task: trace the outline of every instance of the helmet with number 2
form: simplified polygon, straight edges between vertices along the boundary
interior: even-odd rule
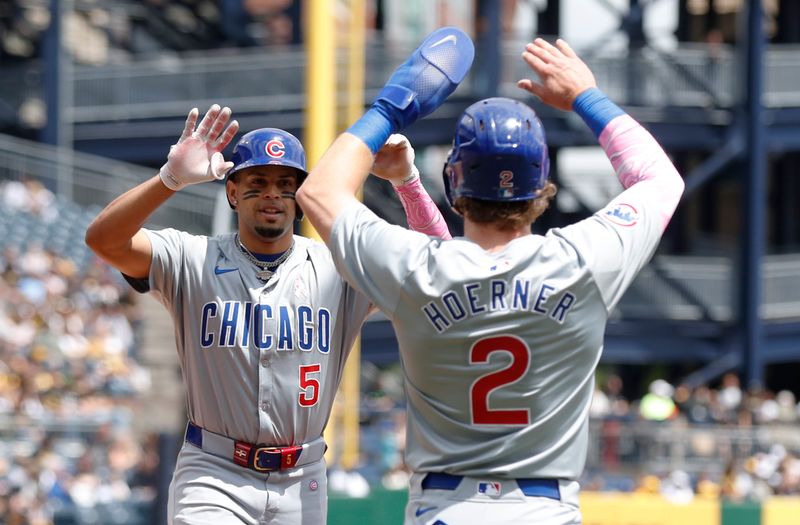
[[[521,102],[506,98],[488,98],[473,104],[464,111],[458,121],[452,150],[448,156],[443,173],[446,193],[451,206],[458,197],[468,197],[490,201],[520,201],[534,199],[547,182],[549,170],[549,156],[543,126],[533,109]]]
[[[303,183],[307,176],[305,151],[300,141],[292,134],[283,130],[275,128],[261,128],[243,135],[234,148],[232,158],[234,165],[226,174],[229,179],[240,171],[255,166],[265,166],[274,165],[295,168],[298,178],[298,187]],[[302,219],[302,210],[298,207],[298,219]]]

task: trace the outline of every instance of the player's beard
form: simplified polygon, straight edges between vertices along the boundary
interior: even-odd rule
[[[278,227],[256,226],[255,231],[260,237],[266,241],[272,242],[284,236],[289,230],[285,227]]]

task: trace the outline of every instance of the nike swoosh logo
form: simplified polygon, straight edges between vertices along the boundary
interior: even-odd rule
[[[450,41],[455,45],[457,42],[456,36],[452,34],[444,37],[438,41],[432,44],[429,48],[433,48],[438,46],[446,42]]]
[[[215,266],[214,271],[216,275],[219,275],[235,271],[238,271],[238,268],[221,268],[217,266]]]
[[[437,508],[436,506],[432,506],[430,507],[420,507],[416,510],[415,515],[417,517],[421,516],[421,515]]]

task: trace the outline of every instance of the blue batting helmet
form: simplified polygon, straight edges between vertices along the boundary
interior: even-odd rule
[[[456,198],[461,196],[490,201],[518,201],[534,199],[547,182],[549,170],[549,156],[543,127],[534,110],[525,104],[508,98],[488,98],[473,104],[464,111],[458,121],[453,146],[444,168],[444,180],[447,197],[452,205]]]
[[[274,165],[291,167],[297,169],[298,181],[298,187],[302,184],[307,176],[305,151],[301,143],[295,136],[288,132],[277,128],[260,128],[244,134],[234,147],[232,158],[234,165],[227,173],[228,178],[249,167]],[[302,210],[298,207],[297,219],[302,219]]]

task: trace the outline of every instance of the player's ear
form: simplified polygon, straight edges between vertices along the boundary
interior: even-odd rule
[[[238,189],[234,179],[229,177],[226,181],[226,185],[225,189],[228,202],[232,210],[237,210],[238,204]]]

